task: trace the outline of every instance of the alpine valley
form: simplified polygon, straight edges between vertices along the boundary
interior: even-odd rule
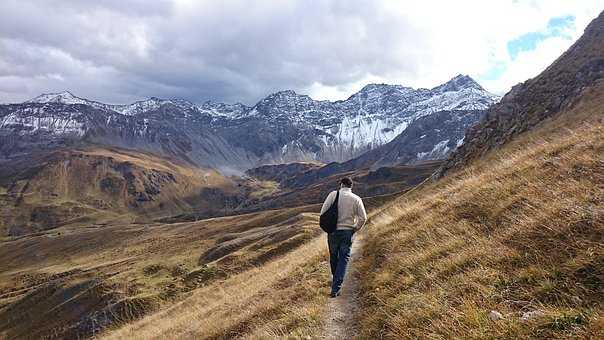
[[[155,98],[124,105],[104,104],[65,92],[41,95],[26,102],[0,105],[0,339],[604,339],[604,11],[572,46],[539,74],[515,86],[501,99],[464,74],[430,89],[381,84],[367,85],[344,101],[318,101],[290,90],[273,93],[252,106]],[[351,177],[368,213],[367,225],[354,233],[351,262],[341,295],[330,298],[332,278],[326,236],[318,226],[321,203],[343,176]]]
[[[466,128],[480,120],[486,110],[499,99],[469,77],[461,75],[433,89],[416,89],[395,85],[371,84],[344,101],[317,101],[289,90],[275,93],[250,106],[209,102],[198,105],[184,100],[152,98],[127,105],[113,105],[80,98],[69,92],[44,94],[23,103],[0,105],[0,263],[0,338],[88,338],[142,318],[231,279],[250,274],[265,265],[275,266],[287,276],[307,260],[307,256],[292,257],[298,250],[311,255],[323,248],[317,223],[318,204],[344,174],[355,181],[355,192],[362,196],[370,212],[425,180],[441,166],[445,157],[462,143]],[[281,276],[260,274],[242,280],[259,283],[238,291],[253,295],[256,288],[289,282],[266,282]],[[300,286],[294,290],[301,293],[319,289]],[[233,338],[229,332],[215,338]],[[207,318],[209,324],[220,324]]]

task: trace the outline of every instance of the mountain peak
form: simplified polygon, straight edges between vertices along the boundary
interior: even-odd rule
[[[410,87],[406,87],[401,85],[396,85],[381,83],[371,83],[366,85],[359,91],[352,95],[351,98],[359,95],[372,96],[381,96],[391,91],[395,91],[403,93],[411,91],[414,91],[414,89]]]
[[[472,88],[484,91],[484,88],[480,85],[472,78],[468,75],[458,74],[447,82],[432,89],[440,92],[457,91],[467,88]]]
[[[361,89],[361,91],[365,90],[369,90],[379,88],[383,88],[389,86],[388,84],[382,83],[370,83],[366,85]]]
[[[386,90],[392,87],[394,85],[391,85],[383,83],[377,84],[379,83],[371,83],[366,85],[358,92],[364,92],[381,91]]]
[[[56,93],[46,93],[36,97],[25,102],[28,103],[48,103],[55,102],[53,103],[74,104],[78,104],[85,103],[87,101],[74,95],[70,92],[68,90]]]
[[[296,93],[294,90],[283,90],[281,91],[275,92],[269,95],[260,101],[257,105],[269,102],[287,102],[293,100],[300,99],[313,100],[309,96]]]
[[[298,94],[293,90],[281,90],[283,91],[278,91],[268,96],[269,97],[291,97],[298,96]]]

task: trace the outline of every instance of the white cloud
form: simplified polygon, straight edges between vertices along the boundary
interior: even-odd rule
[[[513,62],[510,62],[506,70],[499,79],[483,82],[485,86],[500,93],[507,91],[512,86],[528,79],[536,76],[547,67],[567,49],[571,46],[572,40],[559,37],[553,37],[544,40],[537,44],[536,48],[531,51],[520,52]]]

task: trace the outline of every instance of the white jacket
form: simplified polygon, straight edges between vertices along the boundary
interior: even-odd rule
[[[367,217],[365,209],[361,198],[352,192],[350,188],[343,187],[339,190],[340,192],[338,203],[338,215],[337,230],[344,230],[348,229],[358,230],[365,224]],[[337,192],[333,190],[327,197],[321,209],[321,214],[323,214],[332,204],[336,198]]]

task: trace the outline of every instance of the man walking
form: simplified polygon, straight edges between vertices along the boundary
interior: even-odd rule
[[[338,214],[337,227],[335,231],[328,234],[328,241],[332,279],[331,297],[339,297],[346,270],[350,257],[353,234],[363,227],[367,219],[366,212],[361,198],[352,192],[353,181],[347,177],[341,180],[338,199]],[[321,209],[321,214],[328,210],[336,199],[337,191],[333,191],[327,197]]]

